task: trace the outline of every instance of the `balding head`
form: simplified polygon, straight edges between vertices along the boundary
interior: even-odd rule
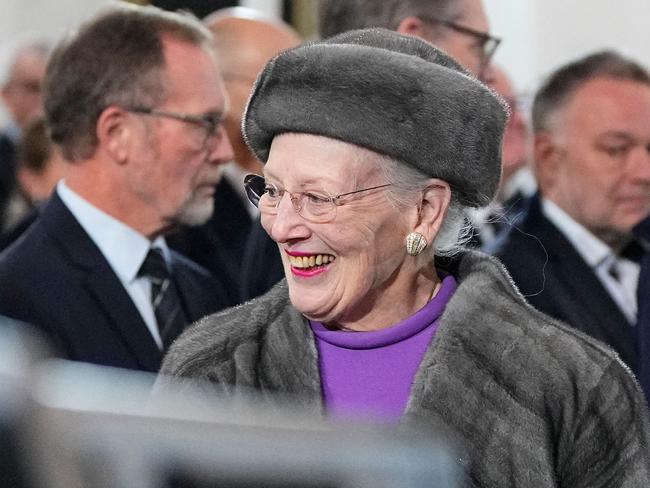
[[[225,121],[225,127],[233,146],[236,162],[243,168],[254,173],[261,173],[261,165],[248,149],[241,134],[241,121],[247,100],[257,75],[271,58],[283,50],[293,47],[301,41],[298,34],[287,25],[280,21],[266,16],[256,10],[240,7],[219,10],[204,20],[205,23],[214,35],[215,50],[221,67],[230,101],[230,108]]]

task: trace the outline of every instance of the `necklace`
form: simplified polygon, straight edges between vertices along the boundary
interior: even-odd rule
[[[431,292],[427,301],[427,303],[431,301],[432,300],[434,296],[436,296],[441,286],[441,280],[437,280]]]

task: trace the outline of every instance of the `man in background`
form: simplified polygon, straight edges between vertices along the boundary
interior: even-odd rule
[[[46,122],[42,116],[38,116],[26,125],[22,132],[21,142],[18,147],[16,172],[17,186],[17,193],[25,206],[24,211],[16,214],[16,220],[11,225],[7,224],[7,231],[0,236],[0,249],[4,249],[19,237],[37,218],[39,209],[48,201],[58,181],[64,177],[68,166],[59,149],[51,141],[47,132]]]
[[[344,31],[368,27],[384,27],[401,33],[415,36],[434,44],[452,56],[471,72],[484,81],[489,81],[491,77],[490,61],[501,40],[489,34],[489,26],[482,0],[320,0],[319,5],[319,29],[322,37],[330,37]]]
[[[499,190],[494,200],[486,207],[477,210],[472,216],[475,220],[477,235],[485,248],[489,250],[492,242],[500,234],[509,230],[512,226],[516,226],[521,220],[529,199],[536,190],[536,184],[530,168],[531,150],[531,135],[521,102],[518,98],[512,82],[502,67],[492,66],[492,77],[488,85],[503,97],[510,109],[510,116],[505,130],[502,148],[502,172]]]
[[[638,362],[634,329],[637,319],[636,290],[640,269],[636,259],[642,250],[630,244],[632,228],[650,213],[650,74],[640,65],[613,52],[599,52],[565,65],[552,74],[536,94],[533,107],[534,153],[534,169],[539,188],[518,228],[513,228],[496,247],[494,254],[503,261],[520,290],[535,307],[612,346],[635,372]]]
[[[257,209],[251,205],[244,191],[243,178],[248,173],[262,174],[262,165],[249,150],[242,137],[241,122],[247,101],[257,75],[271,58],[280,52],[298,44],[300,40],[296,32],[280,20],[270,18],[253,9],[240,7],[218,10],[202,21],[214,35],[214,48],[221,68],[230,105],[224,120],[224,127],[232,144],[234,159],[224,167],[224,176],[214,192],[214,205],[217,211],[204,225],[196,227],[185,226],[169,237],[170,245],[212,271],[214,275],[229,277],[231,293],[239,295],[239,286],[245,245],[253,220],[257,218]]]
[[[188,324],[231,303],[221,287],[207,271],[167,248],[163,235],[180,225],[198,225],[209,219],[213,211],[213,194],[224,164],[232,158],[232,149],[222,124],[228,103],[212,47],[211,35],[194,17],[120,3],[108,8],[62,41],[51,56],[44,83],[45,115],[52,139],[60,148],[68,166],[66,175],[38,218],[22,237],[0,255],[0,313],[34,325],[48,336],[61,355],[69,359],[125,368],[157,372],[164,352]]]
[[[41,87],[49,52],[49,45],[46,41],[30,39],[17,43],[11,51],[6,68],[0,76],[0,98],[8,113],[10,119],[8,124],[0,134],[0,231],[5,230],[7,221],[11,219],[9,208],[9,201],[15,190],[17,149],[21,139],[24,128],[33,118],[42,113]]]

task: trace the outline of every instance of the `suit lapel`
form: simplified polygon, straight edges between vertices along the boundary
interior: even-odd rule
[[[540,238],[548,254],[549,262],[548,268],[557,277],[549,285],[563,288],[553,291],[553,295],[567,304],[563,308],[566,315],[565,320],[579,329],[597,338],[601,338],[619,352],[624,360],[634,369],[636,365],[634,330],[591,268],[559,230],[543,215],[543,214],[538,200],[531,208],[530,222],[534,223],[527,231]]]
[[[162,353],[153,339],[139,312],[119,280],[114,274],[108,263],[102,263],[102,265],[89,272],[86,283],[87,290],[95,299],[108,318],[108,323],[114,330],[137,361],[143,370],[157,372],[162,361]]]
[[[207,315],[232,305],[233,301],[217,281],[212,277],[208,271],[199,267],[179,254],[172,251],[172,258],[173,278],[180,297],[184,312],[189,324]]]
[[[107,326],[112,328],[115,333],[134,357],[141,368],[148,371],[158,371],[162,359],[162,355],[141,316],[124,287],[100,251],[60,199],[56,192],[48,205],[44,210],[43,220],[48,232],[58,243],[72,265],[86,272],[83,285],[96,302],[100,313],[96,318],[89,320],[89,326],[94,323],[98,325],[101,320],[101,312],[105,317]]]

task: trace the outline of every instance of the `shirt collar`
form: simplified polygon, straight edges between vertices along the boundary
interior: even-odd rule
[[[531,197],[537,190],[537,184],[530,168],[526,167],[522,167],[514,173],[514,174],[503,186],[500,192],[500,201],[504,202],[513,197],[519,192],[524,197]]]
[[[570,242],[590,267],[595,268],[599,266],[614,256],[613,250],[606,244],[595,236],[583,226],[572,218],[562,209],[550,200],[542,198],[542,210],[544,214],[563,234]]]
[[[10,121],[6,126],[3,131],[7,138],[15,145],[19,144],[22,135],[22,131],[20,127],[14,122]]]
[[[76,193],[66,185],[63,179],[57,185],[56,191],[61,199],[107,260],[122,282],[130,283],[137,278],[137,274],[151,246],[162,248],[164,256],[169,263],[169,250],[166,245],[164,238],[160,236],[152,242],[142,234],[104,212]]]

